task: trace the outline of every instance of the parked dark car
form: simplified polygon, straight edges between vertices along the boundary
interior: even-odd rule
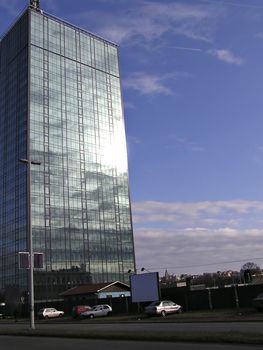
[[[74,319],[78,318],[81,314],[82,313],[91,309],[91,307],[87,305],[77,305],[72,308],[72,310],[71,314]]]
[[[260,293],[257,297],[252,300],[252,305],[255,309],[256,308],[257,311],[263,311],[263,293]]]

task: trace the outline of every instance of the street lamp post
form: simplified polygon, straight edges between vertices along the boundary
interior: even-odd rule
[[[42,164],[38,161],[31,160],[30,156],[29,155],[29,159],[19,159],[19,161],[26,164],[27,166],[28,173],[27,178],[27,191],[28,195],[27,206],[27,211],[28,215],[27,216],[28,235],[28,239],[29,261],[30,259],[29,266],[29,285],[30,305],[30,327],[33,331],[35,329],[34,308],[34,274],[33,276],[34,262],[33,244],[32,233],[32,223],[31,200],[31,164],[39,165]]]

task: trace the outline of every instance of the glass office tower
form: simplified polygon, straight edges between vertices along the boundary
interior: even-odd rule
[[[135,268],[134,250],[129,191],[126,141],[119,71],[118,49],[116,45],[36,9],[29,7],[0,41],[0,222],[0,288],[4,291],[15,290],[18,297],[27,291],[27,271],[18,267],[18,252],[28,250],[28,175],[29,167],[18,160],[30,158],[42,164],[31,164],[31,202],[33,250],[44,254],[44,269],[34,269],[35,293],[36,300],[50,300],[58,298],[59,293],[73,286],[87,283],[108,282],[117,280],[128,282],[127,270]]]

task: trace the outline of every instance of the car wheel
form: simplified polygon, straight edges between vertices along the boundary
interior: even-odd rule
[[[161,316],[164,317],[166,316],[166,314],[165,310],[162,310],[161,312]]]
[[[61,314],[59,314],[60,319],[63,315]]]
[[[182,308],[180,308],[179,310],[178,308],[178,313],[182,313]]]
[[[46,319],[50,318],[46,315],[44,318],[45,319]]]
[[[89,318],[92,319],[94,318],[94,315],[92,314],[90,314]]]

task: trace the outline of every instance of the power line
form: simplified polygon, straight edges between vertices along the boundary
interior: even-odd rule
[[[173,269],[184,268],[201,267],[210,266],[222,264],[236,263],[241,262],[255,260],[262,260],[263,258],[263,257],[256,257],[252,258],[248,258],[240,260],[225,261],[210,263],[204,264],[186,265],[181,265],[174,267],[176,266],[170,267],[172,266],[164,267],[149,267],[149,269],[154,270],[160,270]]]

